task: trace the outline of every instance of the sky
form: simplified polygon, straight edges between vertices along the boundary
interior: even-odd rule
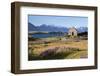
[[[88,17],[84,17],[74,16],[52,16],[48,15],[50,16],[44,15],[29,15],[28,18],[28,22],[29,22],[35,25],[35,26],[39,26],[43,24],[51,25],[59,27],[87,27],[88,25]]]

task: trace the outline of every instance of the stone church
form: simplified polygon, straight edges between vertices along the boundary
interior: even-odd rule
[[[70,28],[69,27],[68,34],[70,36],[77,36],[78,34],[78,32],[76,28],[74,27]]]

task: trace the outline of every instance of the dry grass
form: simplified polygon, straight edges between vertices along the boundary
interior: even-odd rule
[[[78,48],[79,50],[80,51],[76,51],[72,52],[73,51],[73,49],[70,54],[67,54],[68,52],[64,55],[65,56],[65,57],[62,57],[68,59],[82,58],[86,58],[88,53],[87,50],[87,46],[88,48],[87,44],[87,40],[81,40],[77,42],[75,41],[63,41],[57,40],[59,41],[54,41],[49,43],[35,44],[29,44],[29,50],[31,50],[31,52],[29,52],[29,56],[30,54],[33,55],[38,56],[49,49],[52,49],[54,52],[54,49],[58,47],[60,50],[61,51],[63,52],[64,49],[61,48],[65,48],[65,50],[68,48]],[[62,54],[58,54],[57,55],[57,56],[60,55]],[[53,56],[54,57],[56,57],[52,59],[54,59],[57,57]],[[39,58],[36,59],[39,60],[40,56]],[[65,53],[64,51],[64,53],[62,55]],[[66,56],[65,55],[68,55]]]

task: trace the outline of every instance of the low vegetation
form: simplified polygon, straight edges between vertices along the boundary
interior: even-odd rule
[[[87,41],[86,39],[78,38],[73,38],[69,39],[71,38],[66,39],[65,37],[60,38],[62,37],[52,37],[50,38],[45,38],[41,39],[43,38],[39,39],[41,40],[29,41],[29,48],[28,46],[29,51],[29,55],[28,59],[31,60],[41,60],[56,59],[76,59],[83,58],[87,58],[87,53],[88,55],[87,48]]]

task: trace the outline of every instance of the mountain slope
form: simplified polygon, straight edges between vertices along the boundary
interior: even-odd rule
[[[43,24],[39,26],[35,26],[34,24],[30,23],[28,23],[28,31],[40,31],[53,32],[68,32],[68,29],[70,28],[63,27],[59,27],[52,25]],[[84,32],[88,32],[88,28],[86,27],[78,27],[80,28],[76,28],[78,32],[79,33]]]
[[[43,24],[39,26],[35,26],[34,24],[30,23],[28,23],[28,31],[42,31],[55,32],[67,32],[69,30],[67,28],[63,27],[55,27],[57,26]]]
[[[38,31],[38,28],[36,26],[29,22],[28,25],[28,31]]]

